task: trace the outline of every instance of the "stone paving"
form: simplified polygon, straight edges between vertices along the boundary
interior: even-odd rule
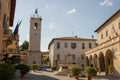
[[[25,78],[20,78],[20,75],[18,74],[16,74],[16,78],[13,80],[75,80],[73,76],[71,79],[71,77],[63,76],[57,76],[56,77],[55,72],[39,71],[35,72],[34,71],[30,71],[26,76]],[[93,79],[91,80],[120,80],[120,79],[115,79],[111,77],[111,78],[103,76],[96,76],[98,77],[93,77]],[[80,76],[80,80],[88,80],[85,78],[81,78]]]

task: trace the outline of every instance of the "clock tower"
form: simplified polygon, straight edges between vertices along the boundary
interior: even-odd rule
[[[34,15],[30,18],[30,30],[29,37],[30,35],[29,42],[29,46],[28,57],[28,61],[29,65],[32,65],[34,63],[41,64],[41,48],[40,50],[41,46],[40,47],[41,43],[41,25],[42,19],[38,14],[38,12],[36,8]]]

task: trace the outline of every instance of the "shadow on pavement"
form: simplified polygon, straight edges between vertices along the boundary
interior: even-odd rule
[[[15,76],[17,77],[13,80],[60,80],[49,76],[42,75],[30,74],[30,73],[26,75],[25,78],[21,78],[19,74],[19,76]]]

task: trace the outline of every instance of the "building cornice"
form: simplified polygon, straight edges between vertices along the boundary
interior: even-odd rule
[[[55,40],[59,40],[63,41],[68,40],[66,41],[70,40],[68,41],[74,41],[72,40],[77,41],[96,41],[96,39],[92,39],[84,38],[72,37],[62,37],[60,38],[53,38],[48,46],[48,49],[50,49],[50,46]]]
[[[120,12],[120,9],[116,12],[109,18],[99,27],[94,31],[97,32],[107,23],[113,18]]]

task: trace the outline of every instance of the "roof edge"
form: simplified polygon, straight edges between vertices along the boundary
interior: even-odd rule
[[[104,25],[109,21],[117,14],[120,12],[120,9],[117,11],[109,18],[99,27],[93,32],[97,32],[101,27],[102,29],[103,24]]]

